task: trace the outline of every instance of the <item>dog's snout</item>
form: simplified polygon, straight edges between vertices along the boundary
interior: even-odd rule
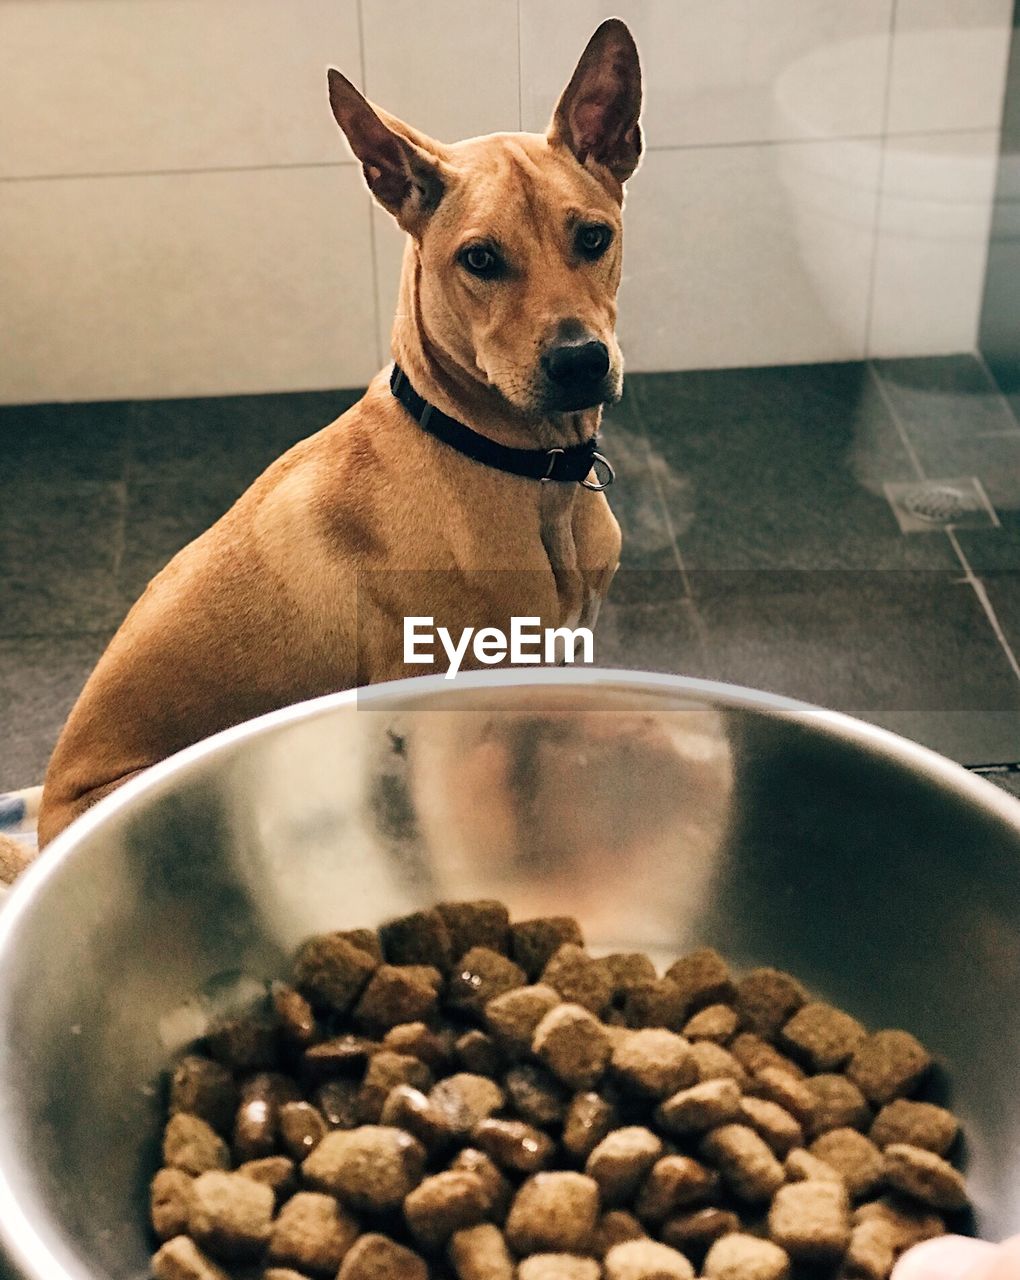
[[[543,367],[550,381],[564,388],[588,386],[602,381],[610,370],[610,358],[607,346],[603,342],[592,339],[583,340],[557,344],[546,352],[542,359]]]

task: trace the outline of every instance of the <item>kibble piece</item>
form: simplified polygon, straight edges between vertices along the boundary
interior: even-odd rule
[[[706,1006],[719,1003],[731,1003],[735,990],[728,964],[716,950],[706,947],[698,949],[679,958],[666,971],[665,976],[680,989],[688,1015]]]
[[[307,1276],[288,1267],[269,1267],[260,1273],[261,1280],[307,1280]]]
[[[565,944],[572,944],[579,947],[583,946],[583,936],[578,922],[573,917],[543,917],[511,924],[511,955],[515,962],[525,970],[529,981],[534,982],[542,972],[556,951]]]
[[[725,1235],[714,1243],[706,1256],[703,1272],[704,1280],[786,1280],[790,1271],[790,1260],[784,1250],[773,1242],[737,1232]]]
[[[293,1080],[278,1073],[262,1072],[247,1079],[240,1088],[239,1104],[234,1123],[232,1145],[237,1161],[250,1161],[275,1154],[278,1131],[279,1109],[285,1102],[298,1100],[300,1094]]]
[[[600,1079],[608,1062],[611,1051],[610,1038],[604,1026],[584,1007],[575,1003],[563,1003],[550,1010],[536,1028],[532,1046],[533,1052],[560,1081],[575,1089],[588,1089]]]
[[[150,1189],[150,1219],[157,1238],[164,1242],[186,1232],[192,1195],[192,1178],[179,1168],[165,1168],[158,1171],[152,1181]]]
[[[717,1079],[734,1079],[742,1089],[749,1083],[747,1074],[739,1063],[728,1050],[709,1041],[699,1041],[691,1044],[691,1053],[697,1072],[697,1080],[701,1082]]]
[[[838,1280],[887,1280],[891,1273],[897,1254],[893,1234],[887,1224],[879,1220],[872,1219],[860,1222],[852,1228],[850,1239]]]
[[[748,1086],[749,1091],[755,1096],[776,1104],[794,1117],[802,1127],[813,1123],[816,1107],[815,1096],[805,1082],[778,1068],[766,1067],[752,1078]]]
[[[599,1208],[599,1187],[591,1177],[572,1172],[548,1172],[535,1175],[522,1184],[513,1201],[505,1225],[505,1234],[510,1247],[519,1254],[542,1252],[578,1252],[588,1245],[597,1220]]]
[[[538,1253],[523,1259],[518,1267],[518,1280],[600,1280],[602,1270],[594,1260],[577,1255],[565,1253]]]
[[[236,1072],[247,1072],[274,1068],[276,1064],[278,1047],[278,1021],[262,1002],[258,1002],[253,1006],[238,1012],[223,1014],[207,1032],[206,1043],[209,1053],[222,1065]]]
[[[568,943],[560,947],[549,961],[542,973],[542,983],[557,990],[565,1002],[581,1006],[598,1017],[606,1010],[612,999],[613,985],[609,971],[603,961],[593,958],[580,946]]]
[[[226,1144],[205,1121],[186,1113],[178,1113],[171,1117],[166,1127],[163,1144],[163,1159],[166,1166],[182,1169],[186,1173],[196,1176],[210,1170],[222,1170],[230,1168],[230,1154]]]
[[[483,1220],[490,1204],[484,1183],[478,1174],[462,1170],[449,1170],[425,1178],[404,1200],[404,1213],[407,1224],[419,1245],[425,1250],[436,1251],[446,1244],[455,1232],[477,1225]]]
[[[697,1077],[697,1065],[691,1054],[691,1046],[683,1037],[664,1029],[649,1028],[629,1031],[621,1037],[613,1049],[610,1062],[611,1070],[624,1086],[646,1097],[656,1099],[664,1098],[692,1084]]]
[[[442,1080],[434,1086],[428,1096],[430,1104],[446,1126],[455,1136],[464,1137],[471,1133],[478,1124],[503,1107],[505,1100],[503,1090],[489,1077],[468,1073],[457,1073]]]
[[[453,1008],[481,1015],[488,1003],[506,992],[526,985],[527,979],[524,970],[501,953],[485,947],[474,947],[454,964],[447,989],[447,1001]]]
[[[434,1107],[424,1093],[407,1085],[398,1085],[388,1095],[379,1118],[380,1125],[403,1129],[419,1140],[430,1154],[443,1149],[452,1144],[457,1136],[446,1121],[445,1117]]]
[[[796,1012],[807,1003],[808,995],[803,986],[788,973],[774,968],[763,967],[749,971],[738,983],[736,989],[736,1007],[742,1025],[750,1031],[766,1037],[774,1037]]]
[[[227,1272],[200,1251],[194,1241],[185,1235],[180,1235],[166,1242],[151,1259],[151,1271],[156,1280],[231,1280]]]
[[[758,1097],[746,1097],[741,1100],[738,1120],[756,1131],[781,1160],[792,1150],[802,1145],[804,1140],[803,1130],[797,1120],[788,1112],[776,1103]]]
[[[334,1275],[341,1262],[359,1234],[358,1222],[331,1196],[313,1192],[299,1192],[284,1205],[272,1226],[268,1249],[269,1259],[282,1265],[299,1268],[314,1274]]]
[[[406,1085],[422,1091],[428,1090],[432,1084],[432,1072],[419,1058],[382,1049],[371,1058],[358,1097],[359,1116],[363,1124],[371,1124],[379,1121],[386,1099],[391,1091],[399,1085]]]
[[[334,932],[309,938],[298,951],[294,963],[295,984],[315,1004],[333,1013],[344,1013],[354,1004],[378,966],[377,958]]]
[[[740,1230],[741,1224],[739,1217],[731,1211],[715,1207],[707,1207],[688,1211],[672,1216],[662,1225],[660,1233],[663,1242],[686,1253],[689,1250],[707,1250],[712,1243],[723,1236]]]
[[[854,1129],[845,1128],[828,1132],[815,1140],[809,1148],[810,1153],[836,1170],[843,1178],[852,1197],[857,1199],[867,1196],[880,1184],[883,1176],[883,1155],[869,1139]]]
[[[328,1131],[328,1127],[321,1113],[313,1106],[306,1102],[287,1102],[279,1109],[279,1131],[282,1142],[291,1157],[298,1161],[303,1160],[318,1144]]]
[[[490,1032],[503,1050],[515,1058],[529,1053],[536,1029],[544,1017],[561,1002],[559,993],[548,985],[538,984],[519,987],[504,993],[489,1001],[484,1010],[486,1023]]]
[[[453,1036],[441,1034],[432,1030],[422,1021],[394,1025],[383,1037],[382,1048],[400,1054],[416,1057],[434,1072],[444,1070],[449,1066],[454,1050]]]
[[[504,1055],[493,1037],[478,1029],[471,1029],[459,1037],[454,1044],[454,1058],[457,1064],[462,1070],[470,1073],[495,1077],[504,1065]]]
[[[371,976],[355,1008],[355,1018],[361,1025],[376,1031],[383,1031],[399,1024],[429,1019],[435,1011],[438,1003],[437,990],[427,971],[415,966],[400,967],[381,964]]]
[[[851,1226],[849,1201],[845,1187],[836,1182],[820,1181],[807,1181],[781,1187],[774,1197],[768,1218],[769,1236],[795,1260],[816,1263],[831,1263],[839,1260],[849,1244]]]
[[[648,1129],[640,1126],[627,1126],[612,1131],[590,1152],[584,1171],[597,1183],[605,1205],[612,1206],[623,1204],[634,1196],[653,1165],[662,1155],[663,1149],[661,1140]]]
[[[854,1213],[854,1225],[869,1221],[880,1221],[890,1233],[895,1249],[899,1252],[925,1240],[940,1236],[945,1233],[945,1223],[939,1215],[909,1201],[888,1197],[884,1197],[878,1200],[861,1205]]]
[[[486,1202],[486,1216],[497,1222],[502,1222],[505,1218],[514,1194],[513,1188],[494,1161],[486,1154],[480,1150],[469,1147],[461,1150],[450,1165],[451,1170],[468,1172],[478,1176],[485,1190]]]
[[[819,1136],[834,1129],[851,1128],[862,1130],[869,1128],[872,1120],[872,1113],[867,1101],[856,1085],[841,1075],[825,1073],[808,1078],[804,1083],[814,1098],[814,1110],[807,1126],[810,1136]]]
[[[812,1002],[803,1006],[784,1026],[781,1033],[782,1040],[796,1056],[807,1062],[814,1072],[830,1072],[844,1065],[866,1038],[865,1028],[855,1019],[843,1011],[822,1002]]]
[[[538,1126],[548,1126],[563,1120],[567,1109],[569,1096],[563,1086],[543,1067],[530,1063],[521,1063],[507,1071],[503,1082],[512,1107],[521,1118]]]
[[[221,1133],[229,1132],[237,1105],[237,1093],[231,1072],[221,1064],[193,1053],[181,1059],[172,1073],[169,1108],[171,1114],[182,1112],[197,1116]]]
[[[701,1142],[701,1155],[718,1168],[729,1187],[738,1198],[753,1203],[768,1200],[785,1181],[785,1174],[782,1166],[762,1138],[746,1125],[729,1124],[709,1132]]]
[[[689,1260],[681,1253],[664,1244],[648,1239],[624,1241],[609,1250],[604,1259],[606,1280],[694,1280],[695,1272]]]
[[[500,1167],[523,1173],[531,1173],[545,1168],[551,1160],[555,1150],[554,1142],[541,1130],[522,1121],[493,1119],[489,1118],[477,1124],[471,1135],[473,1143],[493,1159]]]
[[[679,987],[666,977],[634,982],[627,990],[624,997],[623,1014],[627,1026],[635,1029],[646,1028],[664,1028],[678,1032],[685,1020],[687,1008],[685,998]]]
[[[677,1136],[702,1133],[734,1120],[740,1114],[741,1092],[737,1082],[727,1077],[703,1082],[681,1091],[662,1103],[656,1112],[656,1123],[668,1133]]]
[[[804,1070],[788,1056],[782,1053],[772,1044],[756,1034],[748,1032],[740,1032],[729,1044],[728,1049],[750,1075],[755,1076],[767,1069],[777,1069],[785,1072],[799,1080],[803,1080],[805,1076]]]
[[[210,1171],[198,1176],[193,1184],[188,1223],[189,1233],[201,1249],[222,1261],[243,1261],[256,1258],[268,1242],[275,1203],[273,1192],[267,1187],[237,1173]]]
[[[240,1175],[248,1177],[270,1188],[273,1192],[278,1204],[288,1197],[296,1188],[295,1163],[290,1158],[282,1156],[270,1156],[240,1164],[236,1171]]]
[[[456,1232],[451,1239],[448,1254],[458,1280],[514,1280],[514,1266],[501,1231],[489,1222]]]
[[[892,1144],[885,1149],[885,1179],[891,1187],[933,1208],[944,1211],[957,1211],[966,1207],[969,1201],[963,1176],[946,1161],[932,1152],[906,1144]]]
[[[496,900],[476,900],[460,902],[444,902],[437,905],[436,910],[442,918],[450,935],[454,956],[462,956],[474,947],[481,946],[507,955],[510,945],[509,913],[505,904]]]
[[[588,1091],[575,1095],[567,1110],[563,1125],[562,1142],[565,1149],[576,1159],[586,1159],[591,1152],[607,1135],[617,1122],[617,1114],[613,1105],[601,1093]]]
[[[846,1070],[847,1076],[857,1085],[868,1100],[877,1106],[883,1106],[914,1091],[932,1066],[932,1057],[916,1038],[903,1030],[883,1030],[868,1037],[857,1048]]]
[[[339,1270],[336,1280],[429,1280],[427,1264],[419,1255],[382,1234],[368,1233],[360,1237],[347,1253]]]
[[[601,1259],[615,1245],[629,1240],[646,1238],[647,1234],[642,1225],[634,1215],[624,1210],[610,1210],[599,1217],[592,1246],[592,1252]]]
[[[798,1148],[789,1153],[784,1162],[784,1168],[789,1182],[814,1181],[831,1181],[846,1185],[842,1175],[833,1167],[804,1149]]]
[[[303,1075],[309,1080],[331,1079],[341,1075],[350,1076],[361,1074],[373,1053],[379,1048],[377,1042],[360,1035],[345,1033],[309,1046],[303,1054]]]
[[[931,1103],[910,1101],[901,1099],[884,1106],[872,1125],[869,1136],[880,1149],[893,1144],[903,1143],[931,1151],[940,1156],[945,1156],[955,1141],[959,1132],[959,1122],[950,1111]]]
[[[678,1209],[705,1202],[717,1191],[719,1182],[718,1175],[691,1157],[680,1155],[667,1155],[658,1160],[652,1167],[635,1200],[635,1212],[642,1222],[660,1223]]]
[[[378,962],[382,964],[384,957],[377,929],[358,928],[348,930],[337,931],[331,936],[348,942],[368,954]]]
[[[683,1029],[683,1035],[692,1040],[707,1040],[722,1045],[726,1045],[736,1032],[738,1024],[737,1014],[732,1007],[724,1004],[713,1004],[705,1007],[688,1020]]]
[[[396,1208],[421,1180],[425,1162],[425,1150],[418,1141],[402,1130],[383,1126],[364,1126],[350,1131],[337,1130],[329,1133],[303,1163],[302,1172],[307,1182],[313,1187],[338,1196],[355,1210],[381,1211]]]
[[[392,965],[424,965],[434,967],[446,973],[455,955],[463,955],[462,951],[454,952],[452,940],[444,918],[436,909],[418,911],[392,920],[380,927],[379,936],[385,960]]]
[[[300,1048],[304,1048],[313,1043],[318,1033],[318,1026],[310,1002],[293,987],[281,982],[274,982],[272,988],[272,1002],[282,1036],[290,1045]]]
[[[358,1127],[358,1097],[359,1087],[357,1081],[343,1079],[326,1082],[314,1094],[315,1104],[324,1117],[329,1127],[336,1129],[352,1129]]]
[[[630,952],[632,953],[613,953],[602,958],[602,962],[609,973],[614,993],[614,999],[621,999],[631,987],[643,982],[656,980],[658,976],[655,966],[646,954]]]

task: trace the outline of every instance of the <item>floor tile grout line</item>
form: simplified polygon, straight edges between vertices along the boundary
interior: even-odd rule
[[[380,368],[387,363],[381,338],[381,316],[380,293],[381,286],[376,229],[376,218],[373,200],[369,196],[368,209],[369,248],[372,268],[374,330],[374,343],[377,354],[377,363]],[[368,91],[364,31],[365,24],[363,0],[358,0],[357,7],[359,58],[362,91],[367,97]]]
[[[1020,434],[1020,422],[1008,398],[1002,390],[997,378],[992,371],[982,350],[977,346],[973,354],[976,361],[983,371],[992,391],[993,396],[998,400],[1009,421],[1014,424],[1015,433]],[[1013,430],[1001,434],[1014,434]]]
[[[518,129],[523,132],[523,66],[522,43],[522,17],[521,6],[522,0],[517,0],[517,88],[518,110]]]
[[[1002,650],[1015,677],[1020,681],[1020,664],[1002,628],[983,582],[974,572],[953,528],[946,528],[945,533],[965,574],[964,580],[973,590],[996,640]],[[911,460],[919,479],[923,480],[927,478],[918,456],[908,436],[897,411],[873,363],[869,360],[868,365],[880,396],[890,415],[896,430]]]
[[[954,530],[949,528],[947,534],[964,570],[967,581],[974,591],[989,624],[1018,682],[1020,682],[1020,663],[1000,623],[993,605],[988,595],[985,583],[975,574]]]
[[[892,400],[872,359],[867,359],[868,370],[881,400],[890,416],[891,420],[919,480],[926,480],[927,476],[916,451],[903,424]]]

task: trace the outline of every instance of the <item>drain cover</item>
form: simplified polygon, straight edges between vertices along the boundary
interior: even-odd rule
[[[951,527],[994,527],[999,523],[979,481],[976,477],[908,482],[888,483],[883,487],[903,533],[932,531]]]
[[[921,519],[940,524],[947,524],[973,509],[965,494],[960,488],[942,483],[926,482],[900,495],[900,502],[905,511]]]

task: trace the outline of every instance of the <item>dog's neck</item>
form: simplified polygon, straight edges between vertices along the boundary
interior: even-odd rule
[[[444,413],[498,443],[517,448],[561,448],[581,443],[597,434],[602,414],[601,406],[569,413],[545,415],[530,415],[516,408],[489,384],[481,380],[478,370],[466,367],[429,335],[422,321],[417,296],[415,255],[410,251],[405,257],[400,287],[400,300],[392,337],[394,357],[418,393]]]

